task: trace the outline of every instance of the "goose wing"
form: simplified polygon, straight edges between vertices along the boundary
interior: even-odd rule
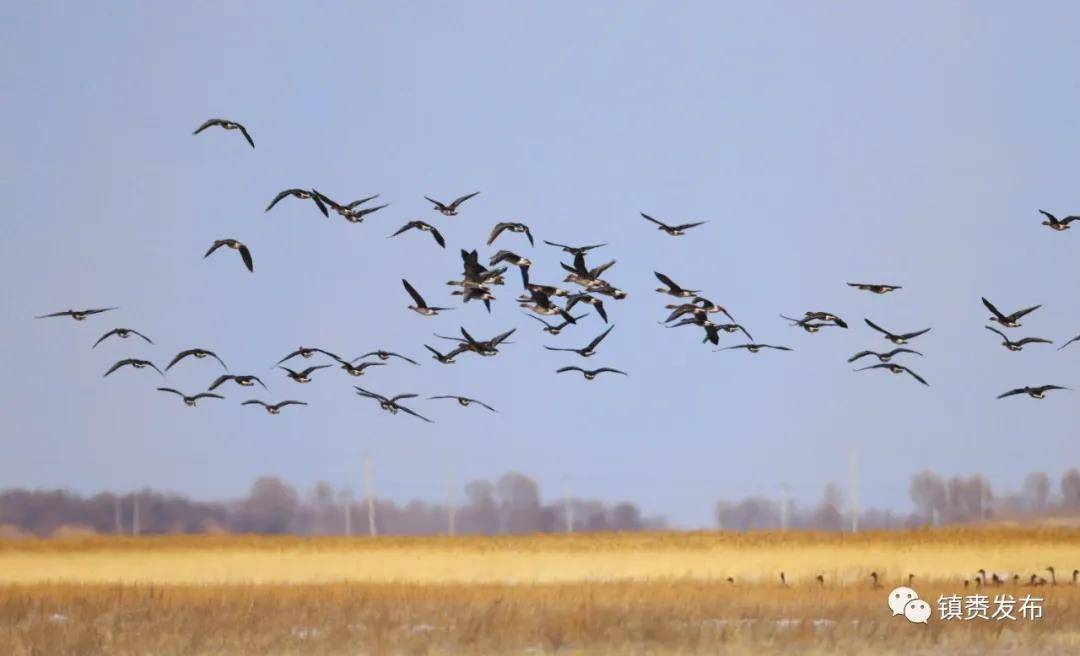
[[[409,294],[411,296],[418,307],[423,308],[428,307],[422,297],[406,279],[402,279],[402,283],[404,287]]]
[[[450,205],[448,209],[455,210],[464,202],[474,197],[481,192],[477,191],[456,198]]]
[[[246,245],[241,243],[238,247],[238,250],[241,257],[246,268],[252,273],[254,269],[252,256],[250,250]]]
[[[666,229],[670,229],[670,226],[654,218],[643,212],[640,212],[640,215],[647,220],[661,227]]]

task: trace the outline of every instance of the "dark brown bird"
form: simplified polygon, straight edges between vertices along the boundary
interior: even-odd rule
[[[356,200],[346,204],[339,203],[317,190],[313,189],[313,193],[326,205],[341,217],[351,222],[358,222],[371,211],[365,211],[361,213],[356,208],[379,197],[379,193]],[[370,210],[375,211],[387,205],[384,205],[380,207]]]
[[[552,347],[545,345],[544,348],[551,351],[560,351],[573,352],[583,357],[590,357],[595,354],[595,350],[598,346],[614,328],[616,326],[612,325],[606,329],[606,330],[584,347],[576,349],[570,348],[564,348]]]
[[[647,220],[657,225],[659,229],[671,236],[683,236],[687,230],[704,224],[708,221],[702,221],[676,225],[669,225],[658,220],[642,212],[639,214]]]
[[[1004,340],[1001,345],[1009,350],[1015,352],[1021,351],[1026,344],[1035,343],[1053,344],[1051,340],[1035,337],[1026,337],[1016,341],[1011,340],[1002,332],[990,326],[985,326],[986,329],[999,335]]]
[[[115,328],[102,335],[94,344],[91,348],[94,348],[103,341],[114,335],[122,339],[126,339],[132,335],[136,335],[144,340],[148,343],[153,344],[152,340],[135,330],[127,328]]]
[[[583,374],[584,378],[587,380],[594,380],[599,374],[606,373],[614,373],[624,375],[628,375],[626,372],[612,368],[606,367],[602,367],[597,369],[591,370],[584,369],[576,366],[568,366],[557,369],[556,373],[562,373],[572,371],[577,371]]]
[[[769,349],[785,351],[790,351],[794,350],[785,346],[777,346],[765,344],[749,343],[745,344],[730,346],[719,349],[719,351],[739,349],[744,349],[751,353],[757,353],[764,349]]]
[[[395,237],[409,230],[415,229],[424,232],[429,232],[439,246],[445,248],[445,240],[442,234],[433,226],[421,220],[411,220],[389,237]]]
[[[928,382],[916,373],[904,366],[893,363],[883,363],[857,369],[854,371],[863,371],[873,369],[886,369],[894,374],[907,373],[922,384],[929,386]]]
[[[278,367],[286,372],[288,377],[298,383],[309,383],[311,379],[311,374],[317,370],[330,367],[330,365],[315,365],[298,372],[283,366]]]
[[[354,388],[360,396],[378,401],[381,408],[393,414],[403,412],[423,420],[429,423],[434,423],[429,419],[398,403],[401,399],[416,398],[418,395],[411,393],[401,394],[389,398],[354,386]]]
[[[235,375],[227,374],[218,377],[209,387],[207,391],[212,391],[226,382],[231,381],[243,387],[252,387],[256,382],[265,389],[268,389],[262,381],[257,376],[251,375]]]
[[[525,234],[529,241],[530,245],[534,245],[534,239],[529,228],[526,224],[518,222],[500,222],[495,225],[486,243],[490,245],[494,242],[499,235],[506,231]]]
[[[84,321],[88,316],[117,309],[120,309],[116,307],[108,307],[108,308],[77,310],[68,310],[44,315],[36,316],[35,319],[69,316],[76,321]]]
[[[255,148],[254,141],[245,127],[241,124],[234,121],[218,118],[213,118],[208,120],[193,132],[195,136],[210,127],[217,126],[227,130],[239,130],[252,148]]]
[[[268,404],[260,400],[247,400],[240,405],[261,405],[270,415],[275,415],[279,414],[282,408],[291,405],[309,405],[305,402],[293,400],[288,400],[273,404]]]
[[[423,316],[437,316],[439,312],[454,309],[447,307],[438,307],[428,306],[424,299],[410,283],[406,279],[402,279],[402,283],[404,287],[413,300],[415,305],[406,306],[411,310]]]
[[[909,340],[924,334],[930,332],[931,328],[909,333],[899,334],[892,333],[880,327],[868,319],[863,318],[866,324],[873,329],[883,334],[886,339],[897,345],[903,345],[907,344]]]
[[[253,260],[249,248],[244,244],[235,239],[229,238],[216,240],[204,255],[204,259],[221,247],[224,246],[239,252],[244,264],[249,271],[253,273]]]
[[[654,274],[658,280],[666,286],[666,287],[656,289],[657,292],[680,298],[695,296],[699,290],[684,289],[674,282],[671,278],[664,274],[654,271]]]
[[[453,395],[443,395],[439,396],[433,396],[428,398],[432,400],[439,399],[455,399],[461,406],[466,407],[474,403],[483,407],[493,412],[497,412],[494,408],[478,400],[466,397]]]
[[[1025,394],[1035,399],[1044,399],[1046,392],[1053,390],[1072,390],[1070,388],[1054,385],[1044,385],[1037,387],[1032,387],[1028,386],[1011,390],[1000,395],[996,398],[1001,399],[1011,396]]]
[[[335,354],[319,348],[311,347],[305,347],[301,346],[278,361],[274,366],[278,366],[291,359],[298,356],[307,359],[311,358],[315,353],[320,353],[329,357],[334,360],[341,361],[340,357]]]
[[[876,356],[881,363],[889,362],[895,355],[902,353],[909,353],[922,356],[922,353],[906,348],[897,348],[890,351],[883,353],[869,350],[865,350],[857,353],[848,359],[847,362],[851,363],[863,357],[870,355]]]
[[[791,322],[790,326],[797,326],[809,333],[814,333],[819,332],[822,328],[832,326],[837,326],[839,325],[831,322],[816,322],[807,317],[801,319],[797,319],[781,314],[780,317]]]
[[[453,202],[446,204],[426,196],[424,198],[433,204],[435,209],[446,216],[455,216],[460,205],[467,200],[473,198],[481,192],[477,191],[457,198]]]
[[[364,362],[354,365],[354,364],[344,360],[338,359],[341,368],[346,371],[349,375],[356,377],[362,376],[367,368],[374,366],[385,366],[385,362]]]
[[[1077,220],[1080,220],[1080,216],[1068,216],[1063,219],[1057,219],[1052,213],[1041,210],[1037,210],[1047,218],[1041,223],[1056,231],[1063,231],[1070,228],[1070,223]]]
[[[500,334],[490,340],[480,341],[476,340],[462,327],[460,331],[464,338],[446,337],[439,335],[435,335],[442,339],[446,339],[459,342],[465,350],[471,351],[486,357],[494,356],[499,352],[497,347],[516,331],[516,328]]]
[[[521,256],[511,251],[505,250],[498,250],[489,260],[489,266],[496,266],[502,262],[507,262],[510,264],[523,268],[527,268],[531,266],[532,262],[527,258]]]
[[[999,311],[996,307],[985,298],[982,298],[982,303],[994,315],[988,320],[996,322],[1005,327],[1012,328],[1020,327],[1019,319],[1040,308],[1041,305],[1032,306],[1015,312],[1009,315],[1005,315]]]
[[[433,354],[432,358],[443,364],[453,364],[455,361],[455,357],[466,350],[462,345],[445,354],[442,353],[430,346],[425,344],[425,348]]]
[[[525,313],[525,315],[538,321],[544,324],[543,331],[553,335],[557,335],[561,333],[561,331],[569,325],[574,324],[579,320],[588,315],[572,316],[566,318],[559,324],[552,324],[540,317],[531,314]]]
[[[199,348],[194,348],[182,351],[175,356],[165,369],[167,371],[173,366],[186,357],[193,356],[197,359],[202,359],[206,357],[211,357],[218,361],[227,372],[228,368],[225,364],[214,352]]]
[[[1058,349],[1059,351],[1064,349],[1066,347],[1075,342],[1080,341],[1080,335],[1079,335],[1075,337],[1074,337],[1066,342],[1065,344]]]
[[[864,291],[868,291],[875,294],[885,294],[902,288],[901,286],[895,285],[872,283],[849,283],[847,285]]]
[[[129,358],[127,359],[123,359],[117,362],[108,369],[102,377],[106,377],[120,368],[127,366],[137,369],[141,369],[147,367],[152,368],[164,377],[164,373],[155,365],[150,361],[139,359]]]
[[[366,353],[353,360],[354,364],[358,360],[370,357],[376,357],[383,361],[387,361],[392,357],[398,358],[417,366],[420,364],[412,359],[394,352],[391,352],[383,350],[378,350],[372,352]]]
[[[303,200],[312,200],[324,216],[328,218],[328,211],[326,205],[318,193],[313,190],[294,188],[284,190],[277,194],[264,211],[268,212],[280,201],[287,197],[293,197]]]
[[[197,401],[203,398],[209,398],[224,399],[224,397],[215,393],[204,392],[191,396],[186,395],[176,389],[164,387],[158,387],[157,390],[160,391],[172,393],[181,397],[186,406],[190,407],[194,407],[197,405]]]
[[[567,253],[575,256],[580,254],[584,254],[591,250],[602,247],[607,245],[607,243],[596,244],[578,247],[570,246],[545,240],[542,243],[552,246],[560,248]]]
[[[587,293],[583,293],[568,296],[565,309],[569,313],[575,305],[579,302],[585,303],[593,306],[597,313],[606,324],[609,320],[604,307],[603,301]]]

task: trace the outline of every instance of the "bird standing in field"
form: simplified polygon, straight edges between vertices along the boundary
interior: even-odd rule
[[[217,118],[212,118],[205,122],[193,132],[194,136],[211,127],[217,126],[230,131],[235,130],[239,130],[252,148],[256,148],[254,142],[247,129],[241,124],[237,122],[225,119]]]
[[[204,260],[217,250],[223,246],[238,251],[246,268],[252,273],[254,269],[252,256],[248,247],[240,241],[231,238],[215,240],[212,245],[204,255]]]
[[[466,201],[474,197],[481,192],[477,191],[459,197],[450,203],[446,204],[426,196],[424,198],[433,204],[435,209],[446,216],[455,216],[460,205]]]
[[[639,214],[647,220],[657,225],[659,230],[663,231],[671,236],[683,236],[687,230],[708,223],[704,221],[674,225],[669,225],[658,220],[642,212]]]

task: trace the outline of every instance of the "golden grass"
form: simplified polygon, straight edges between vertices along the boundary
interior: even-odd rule
[[[246,537],[93,538],[0,541],[0,655],[112,655],[399,654],[764,654],[1080,654],[1080,589],[1064,581],[1080,562],[1080,531],[971,529],[865,534],[756,534],[676,533],[475,538],[278,538]],[[890,586],[910,571],[921,596],[935,603],[938,595],[975,593],[961,584],[979,567],[1003,574],[1039,572],[1052,563],[1062,575],[1061,585],[1035,588],[1011,584],[981,590],[986,593],[1045,596],[1043,620],[942,622],[935,616],[926,627],[891,616],[885,601]],[[872,590],[866,577],[870,569],[885,573],[886,588]],[[778,585],[782,569],[792,585]],[[824,587],[813,579],[824,573]]]

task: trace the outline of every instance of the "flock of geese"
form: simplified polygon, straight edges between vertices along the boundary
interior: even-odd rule
[[[588,315],[574,311],[588,305],[604,324],[610,323],[606,302],[625,300],[628,294],[603,277],[616,263],[615,259],[592,267],[586,260],[607,243],[576,246],[545,240],[545,244],[572,258],[571,263],[559,262],[566,275],[562,282],[578,286],[578,290],[534,282],[530,277],[532,260],[513,251],[501,248],[482,263],[478,250],[461,249],[462,276],[447,283],[462,302],[480,301],[490,314],[496,287],[505,285],[510,267],[517,267],[522,287],[516,303],[551,336],[558,336]],[[701,290],[682,286],[667,274],[653,272],[660,285],[655,292],[677,299],[663,308],[671,312],[659,323],[669,328],[695,326],[703,331],[702,342],[718,346],[717,351],[743,350],[754,354],[764,351],[790,352],[791,347],[757,342],[746,327],[736,321],[726,308],[708,299]],[[296,384],[309,383],[317,372],[336,366],[354,378],[363,376],[369,368],[384,366],[392,359],[418,366],[416,360],[394,352],[376,350],[349,360],[321,348],[300,346],[274,365]],[[149,359],[121,358],[104,373],[106,377],[122,369],[153,369],[164,378],[170,369],[188,359],[214,359],[225,372],[213,380],[205,391],[189,394],[171,387],[157,387],[162,392],[180,397],[191,408],[204,399],[225,399],[218,391],[227,385],[270,390],[257,375],[231,373],[223,360],[210,349],[192,348],[178,352],[162,370]],[[932,328],[896,333],[867,318],[863,322],[895,347],[888,351],[862,350],[847,359],[852,364],[872,356],[878,363],[854,369],[859,372],[877,370],[906,375],[924,386],[928,381],[906,365],[895,363],[897,356],[923,356],[908,344]],[[332,211],[351,223],[360,223],[389,204],[367,205],[379,198],[377,194],[346,203],[337,202],[315,189],[292,188],[279,192],[265,209],[267,213],[287,198],[310,201],[326,219]],[[453,365],[458,357],[468,354],[495,357],[517,329],[512,328],[486,339],[475,337],[462,326],[458,335],[433,335],[451,344],[440,348],[424,343],[433,360],[443,365]],[[1026,346],[1053,342],[1040,336],[1011,339],[1005,331],[1021,328],[1020,320],[1041,307],[1037,305],[1005,314],[983,297],[982,302],[992,315],[988,320],[1000,327],[985,326],[1003,340],[1002,346],[1017,353]],[[800,318],[779,315],[792,326],[813,334],[830,327],[849,329],[849,323],[833,312],[809,309]],[[354,385],[357,397],[378,402],[379,408],[392,414],[404,413],[427,422],[432,421],[401,402],[419,397],[410,392],[387,396]],[[594,357],[616,326],[612,324],[579,347],[543,345],[545,350],[576,355],[586,361]],[[433,305],[404,277],[401,283],[411,302],[406,308],[426,318],[455,309],[447,305]],[[532,248],[536,243],[530,226],[520,222],[498,222],[490,232],[486,245],[520,234]],[[214,239],[203,258],[225,249],[235,251],[248,272],[256,270],[250,247],[235,238]],[[437,246],[446,249],[446,240],[439,228],[426,220],[410,220],[388,236],[394,239],[412,231],[429,233]],[[556,374],[575,373],[590,381],[604,374],[627,376],[627,372],[607,365],[591,368],[569,364],[556,369]],[[642,212],[640,217],[671,237],[678,237],[709,222],[701,221],[671,225]],[[424,196],[443,217],[457,217],[464,204],[481,192],[475,191],[445,202]],[[244,124],[214,117],[193,131],[197,135],[212,127],[238,131],[253,149],[255,142]],[[1018,387],[998,395],[998,399],[1020,395],[1042,400],[1048,391],[1070,389],[1057,384]],[[250,398],[241,404],[261,407],[274,416],[289,406],[306,406],[304,401],[290,399],[273,402]],[[870,282],[846,283],[851,288],[880,296],[902,290],[899,285]],[[132,328],[112,328],[93,344],[92,349],[111,338],[127,339],[133,336],[153,345],[152,339]],[[119,308],[102,308],[60,311],[35,318],[68,317],[80,321]],[[1040,209],[1046,220],[1041,223],[1061,233],[1080,217],[1070,216],[1060,219]],[[456,400],[463,408],[475,404],[495,413],[491,405],[464,395],[436,395],[428,400]],[[720,334],[739,333],[747,339],[743,343],[720,346]],[[304,363],[317,356],[322,363],[290,369],[286,363],[298,357]],[[1080,334],[1059,347],[1059,351],[1080,339]]]
[[[1050,574],[1050,580],[1034,572],[1027,579],[1018,574],[1013,574],[1010,579],[1014,586],[1038,587],[1048,585],[1057,587],[1056,569],[1051,565],[1043,569]],[[989,573],[981,567],[971,579],[963,579],[962,583],[965,589],[969,588],[973,582],[976,589],[986,586],[991,587],[997,587],[1006,585],[1007,579],[996,573]],[[874,570],[869,575],[870,587],[874,589],[883,589],[882,577]],[[1073,569],[1070,584],[1074,586],[1080,585],[1080,569]],[[781,570],[779,574],[780,586],[788,586],[790,582],[785,572]],[[908,573],[904,579],[904,585],[911,587],[916,577],[915,573]],[[819,586],[825,586],[825,575],[820,573],[813,578]],[[730,576],[726,579],[729,584],[735,584],[735,578]]]

